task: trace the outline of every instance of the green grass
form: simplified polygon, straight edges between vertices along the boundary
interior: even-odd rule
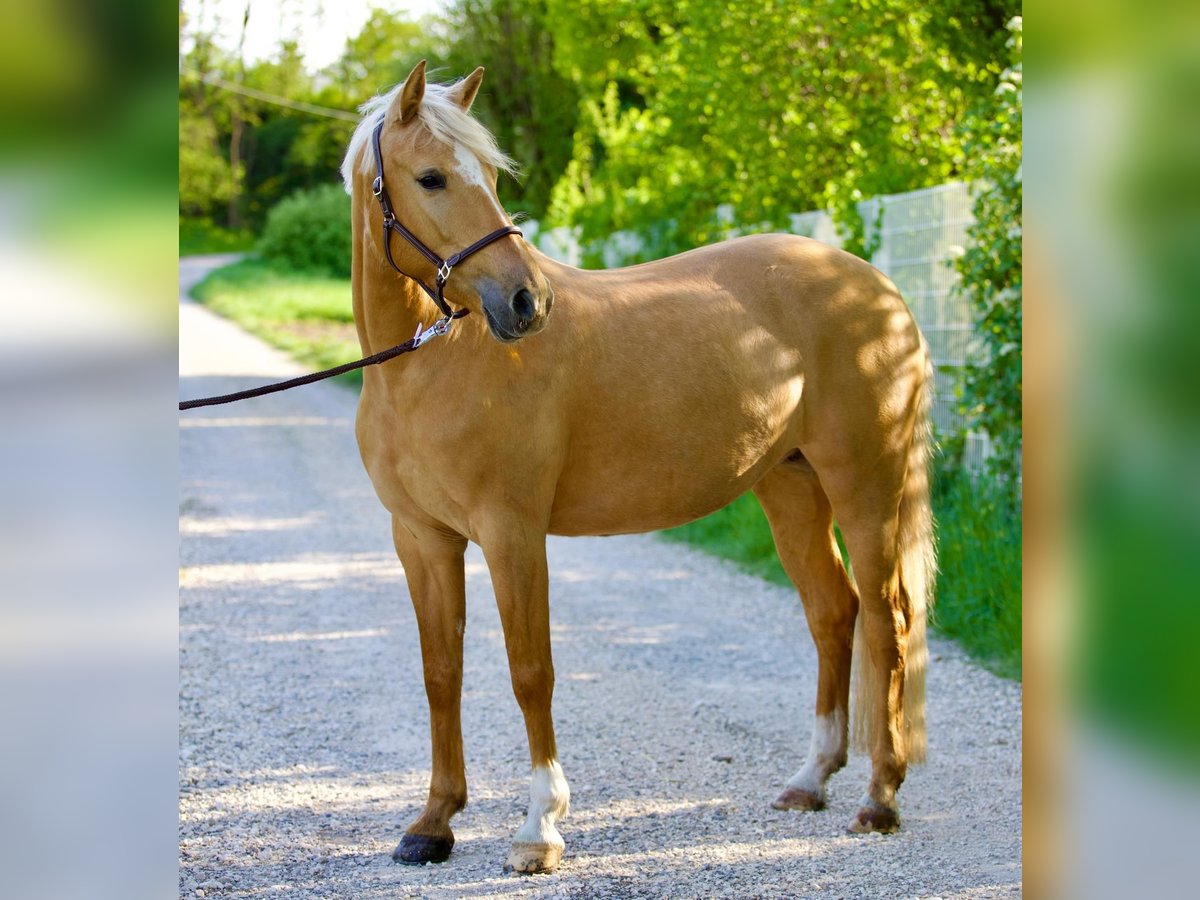
[[[213,271],[192,290],[192,296],[215,312],[238,323],[242,327],[315,369],[327,368],[361,357],[360,346],[354,333],[350,281],[343,279],[294,273],[253,257]],[[343,383],[361,384],[361,369],[338,377]]]
[[[1022,619],[1022,528],[1020,500],[1007,488],[984,474],[973,480],[961,472],[938,477],[934,498],[934,512],[938,527],[939,576],[932,622],[938,631],[957,640],[969,653],[1003,676],[1019,680],[1021,676]]]
[[[1159,449],[1165,475],[1153,478],[1146,469],[1131,470],[1120,449],[1097,450],[1082,476],[1077,524],[1082,562],[1080,591],[1074,611],[1072,675],[1090,717],[1172,770],[1188,771],[1193,779],[1200,768],[1200,707],[1196,702],[1196,686],[1200,679],[1195,640],[1200,631],[1198,524],[1194,498],[1184,488],[1195,449],[1180,446],[1177,459]]]
[[[943,474],[937,478],[933,501],[938,526],[940,571],[932,623],[937,631],[958,641],[974,657],[1005,677],[1021,678],[1021,504],[984,476],[974,482],[960,475]],[[290,272],[254,257],[214,271],[193,290],[193,297],[317,370],[358,358],[361,351],[348,326],[353,321],[349,280]],[[748,572],[783,586],[790,584],[778,560],[767,522],[756,500],[748,494],[709,517],[663,533],[667,539],[686,542],[714,555],[734,561]],[[361,370],[342,377],[361,385]]]
[[[734,561],[744,570],[774,583],[787,586],[791,584],[779,561],[765,516],[753,495],[747,494],[715,513],[686,525],[662,532],[667,539],[691,544],[712,555]]]
[[[939,570],[936,599],[931,622],[936,631],[959,642],[969,654],[1003,676],[1019,680],[1021,673],[1021,525],[1019,504],[984,476],[974,483],[963,476],[942,476],[933,499],[938,526]],[[732,560],[746,571],[782,585],[791,585],[779,564],[766,518],[753,495],[746,495],[718,512],[696,522],[664,532],[666,539],[686,542],[716,556]]]
[[[247,230],[236,231],[217,226],[207,219],[181,218],[179,220],[179,256],[236,252],[247,252],[253,249],[256,240],[253,234]]]

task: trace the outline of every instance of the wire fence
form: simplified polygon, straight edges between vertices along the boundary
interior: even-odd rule
[[[858,208],[867,227],[867,247],[879,242],[870,262],[892,279],[908,303],[929,344],[936,372],[932,415],[938,436],[966,434],[963,464],[972,472],[980,471],[993,450],[986,433],[967,431],[954,393],[960,369],[972,359],[974,321],[969,303],[954,290],[959,278],[952,262],[963,253],[967,240],[967,228],[973,223],[971,195],[966,183],[955,182],[901,194],[879,196],[861,203]],[[549,256],[578,267],[585,257],[602,259],[606,267],[616,267],[647,258],[647,243],[634,232],[616,232],[597,245],[584,246],[573,228],[540,229],[536,220],[522,223],[527,237]],[[843,241],[830,214],[821,210],[790,215],[790,231],[839,247]],[[716,212],[732,237],[740,231],[732,223],[732,207],[720,207]]]

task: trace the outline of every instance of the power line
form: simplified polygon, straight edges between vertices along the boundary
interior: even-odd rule
[[[199,76],[201,81],[212,86],[278,106],[319,116],[357,123],[361,120],[358,115],[342,110],[296,101],[225,80],[213,74]]]

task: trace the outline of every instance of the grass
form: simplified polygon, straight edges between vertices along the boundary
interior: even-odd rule
[[[1021,679],[1021,522],[1019,502],[984,476],[975,481],[959,474],[940,476],[933,499],[935,516],[938,522],[939,570],[936,598],[931,623],[936,631],[957,641],[973,657],[1003,677]],[[695,522],[663,533],[668,539],[686,542],[716,556],[732,560],[746,571],[782,585],[791,585],[777,559],[769,526],[756,500],[748,494],[718,512]]]
[[[213,271],[192,290],[192,296],[215,312],[238,323],[242,327],[315,369],[323,369],[359,358],[362,354],[353,325],[350,280],[290,272],[261,259],[252,257]],[[344,383],[361,385],[361,369],[338,377]]]
[[[1021,680],[1022,615],[1022,522],[1020,498],[1004,485],[983,474],[974,479],[960,472],[942,475],[935,481],[934,512],[938,527],[939,577],[932,623],[938,631],[957,640],[972,655],[1003,676]]]
[[[959,473],[941,474],[937,479],[933,500],[939,535],[939,576],[932,623],[937,631],[958,641],[972,656],[1005,677],[1021,678],[1021,503],[984,476],[974,482]],[[313,368],[326,368],[358,357],[361,353],[353,331],[349,280],[289,272],[260,259],[250,258],[214,271],[192,291],[196,299]],[[734,561],[748,572],[781,585],[790,585],[776,555],[769,527],[757,501],[749,494],[709,517],[663,533],[667,539],[687,542],[711,554]],[[361,370],[341,377],[351,383],[361,384]]]
[[[181,218],[179,220],[179,256],[236,252],[247,252],[253,249],[256,240],[253,234],[246,230],[232,230],[216,225],[207,219]]]

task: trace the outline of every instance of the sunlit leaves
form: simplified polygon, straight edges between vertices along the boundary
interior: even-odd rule
[[[617,228],[645,231],[666,219],[679,241],[666,252],[712,239],[714,207],[732,202],[738,222],[780,227],[788,213],[827,206],[850,232],[849,247],[864,252],[855,204],[864,197],[936,184],[955,176],[964,155],[956,126],[970,107],[992,91],[1000,65],[991,61],[1003,43],[990,24],[977,18],[951,27],[939,20],[947,10],[895,0],[833,0],[820,4],[669,3],[656,0],[549,0],[558,68],[578,84],[584,99],[573,161],[556,188],[552,216],[557,222],[582,225],[585,237],[599,237]]]
[[[991,465],[1014,484],[1019,470],[1022,441],[1022,181],[1021,177],[1022,107],[1021,22],[1017,17],[1010,22],[1012,61],[991,98],[977,108],[963,129],[968,176],[977,185],[974,209],[975,223],[968,231],[970,244],[956,265],[962,277],[960,290],[971,302],[977,316],[975,336],[981,362],[964,368],[960,390],[962,411],[973,426],[989,433],[995,452]]]

